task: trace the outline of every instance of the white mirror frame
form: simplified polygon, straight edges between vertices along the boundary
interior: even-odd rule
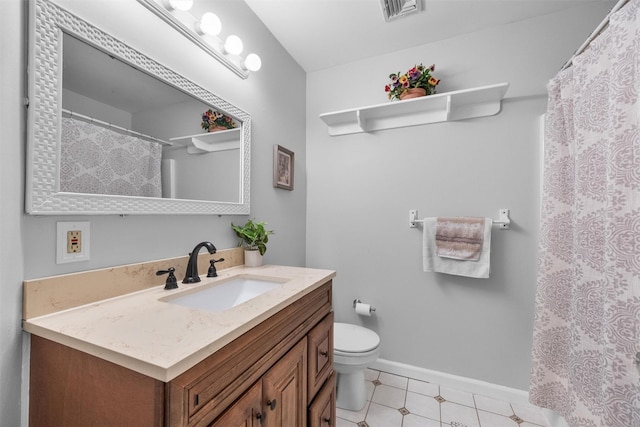
[[[247,113],[160,64],[101,30],[47,0],[36,0],[29,3],[29,55],[27,139],[25,206],[27,213],[37,215],[117,214],[121,215],[138,214],[250,214],[250,172],[251,118]],[[158,79],[187,93],[196,98],[237,118],[242,122],[241,143],[241,156],[240,199],[238,203],[230,202],[205,201],[60,192],[59,178],[62,92],[62,32],[70,34],[113,55]]]

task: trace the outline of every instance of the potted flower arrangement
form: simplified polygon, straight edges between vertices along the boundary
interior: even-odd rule
[[[242,226],[238,226],[231,223],[231,227],[240,239],[239,246],[244,246],[245,252],[245,265],[250,266],[258,266],[262,265],[262,257],[265,253],[267,249],[266,245],[268,242],[268,236],[275,233],[273,230],[266,230],[265,227],[266,223],[261,221],[255,221],[250,219]]]
[[[426,67],[422,64],[413,67],[404,74],[396,73],[389,75],[390,83],[385,86],[385,92],[387,92],[390,100],[397,99],[408,99],[437,93],[435,89],[440,80],[430,74],[435,70],[435,65],[431,65],[430,67]]]
[[[202,113],[202,120],[201,127],[208,132],[231,129],[236,127],[236,123],[234,122],[232,118],[217,111],[210,109]]]

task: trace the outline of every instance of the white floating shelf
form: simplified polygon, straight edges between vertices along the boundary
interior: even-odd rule
[[[177,145],[187,146],[187,152],[190,154],[200,154],[210,152],[230,150],[240,148],[240,128],[235,128],[227,130],[212,132],[194,135],[171,138],[170,141]]]
[[[438,94],[417,98],[364,107],[321,114],[320,118],[327,124],[329,135],[333,136],[397,128],[495,115],[501,110],[501,102],[509,86],[509,82],[492,85]]]

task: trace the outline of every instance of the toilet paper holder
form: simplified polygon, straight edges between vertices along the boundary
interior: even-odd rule
[[[357,304],[362,303],[362,301],[358,299],[354,299],[353,304],[353,308],[355,309]],[[372,305],[371,308],[370,306],[371,312],[375,312],[376,310]]]

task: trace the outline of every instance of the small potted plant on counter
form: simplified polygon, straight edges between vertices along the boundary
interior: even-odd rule
[[[262,258],[267,249],[266,245],[268,241],[268,236],[275,233],[273,230],[266,230],[265,227],[266,223],[261,221],[255,221],[250,219],[242,226],[238,226],[231,223],[231,227],[241,240],[238,246],[244,246],[245,252],[245,266],[254,267],[262,265]]]

